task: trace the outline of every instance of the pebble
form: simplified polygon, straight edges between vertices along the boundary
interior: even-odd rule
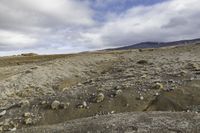
[[[109,112],[112,114],[113,114],[116,112],[114,111]]]
[[[59,107],[63,109],[67,109],[67,107],[71,104],[69,103],[60,103]]]
[[[119,95],[122,94],[123,91],[120,89],[116,91],[115,94],[115,95]]]
[[[148,61],[146,60],[140,60],[136,63],[139,64],[148,64]]]
[[[51,107],[53,110],[58,110],[60,105],[60,102],[56,100],[52,102]]]
[[[103,93],[99,93],[96,97],[96,102],[99,103],[103,101],[105,97]]]
[[[22,107],[26,107],[30,106],[30,102],[27,100],[24,100],[20,101],[20,106]]]
[[[33,122],[32,118],[28,118],[24,120],[24,121],[26,125],[30,125],[34,123]]]
[[[142,78],[146,78],[148,76],[145,74],[140,77]]]
[[[29,112],[26,112],[26,114],[25,112],[23,116],[25,117],[29,117],[33,116],[33,114]]]
[[[163,87],[164,89],[163,84],[159,83],[155,83],[157,84],[154,84],[152,88],[155,89],[160,90],[158,89],[163,89]]]
[[[0,113],[0,117],[4,116],[7,112],[8,111],[4,110]]]
[[[86,109],[87,105],[86,101],[83,101],[82,106],[83,104],[83,108],[84,106]]]
[[[17,128],[15,127],[11,129],[8,130],[12,132],[17,130]]]
[[[48,103],[46,101],[42,101],[41,104],[44,105]]]
[[[140,100],[144,100],[144,97],[142,96],[140,96]]]

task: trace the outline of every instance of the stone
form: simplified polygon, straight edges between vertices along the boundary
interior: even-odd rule
[[[159,95],[158,91],[156,94],[155,92],[155,96],[159,96]]]
[[[140,96],[140,100],[144,100],[144,97],[142,96]]]
[[[33,122],[32,118],[26,118],[24,121],[26,125],[30,125],[34,123]]]
[[[146,78],[148,76],[145,74],[140,77],[142,78]]]
[[[98,103],[102,102],[105,98],[104,94],[103,93],[99,93],[96,97],[96,102]]]
[[[44,105],[48,103],[46,101],[42,101],[41,104]]]
[[[140,60],[136,63],[139,64],[148,64],[148,61],[146,60]]]
[[[119,95],[122,94],[123,91],[120,89],[118,90],[116,90],[115,95]]]
[[[181,70],[180,75],[181,76],[185,76],[188,72],[185,70]]]
[[[60,106],[60,102],[56,100],[52,102],[51,107],[53,110],[58,110]]]
[[[33,72],[30,70],[26,70],[25,73],[28,74]]]
[[[87,102],[85,101],[81,102],[83,103],[77,105],[77,108],[88,108]]]
[[[85,107],[86,109],[87,105],[86,101],[83,101],[82,105],[83,103],[83,107]]]
[[[2,110],[4,111],[0,112],[0,117],[4,116],[7,112],[6,110]]]
[[[8,130],[12,132],[13,132],[17,130],[17,128],[15,127]]]
[[[119,86],[114,87],[115,90],[118,90],[122,87]]]
[[[69,103],[62,103],[64,102],[60,103],[59,107],[60,105],[60,108],[64,109],[68,109],[66,108],[71,104]]]
[[[23,116],[26,117],[32,117],[34,115],[32,113],[28,112],[26,112],[26,114],[25,112]]]
[[[30,106],[30,102],[27,100],[24,100],[20,101],[20,106],[22,107],[26,107]]]
[[[81,86],[82,84],[83,83],[78,83],[77,86]]]
[[[114,114],[115,112],[116,111],[111,111],[110,114]]]
[[[80,109],[84,107],[83,106],[82,104],[78,104],[77,107],[78,108]]]
[[[163,84],[159,83],[155,83],[152,87],[152,89],[154,89],[159,90],[164,88]]]

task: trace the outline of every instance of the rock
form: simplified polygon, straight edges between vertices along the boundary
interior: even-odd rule
[[[110,114],[114,114],[115,112],[116,111],[111,111]]]
[[[30,106],[30,102],[27,100],[24,100],[20,101],[20,106],[22,107],[26,107]]]
[[[120,89],[118,90],[116,90],[115,95],[119,95],[122,94],[123,91]]]
[[[145,74],[140,77],[142,78],[146,78],[148,76]]]
[[[30,70],[26,70],[25,73],[28,74],[33,72]]]
[[[88,106],[85,100],[84,102],[83,100],[82,104],[78,104],[77,107],[78,108],[87,108]]]
[[[84,107],[83,104],[78,104],[76,107],[80,109]]]
[[[13,132],[17,130],[17,128],[15,127],[8,130],[12,132]]]
[[[42,101],[41,104],[44,105],[48,103],[46,101]]]
[[[180,75],[181,76],[185,76],[188,72],[185,70],[181,70]]]
[[[0,117],[4,116],[7,112],[6,110],[2,110],[4,111],[0,112]]]
[[[32,118],[26,118],[24,121],[26,125],[30,125],[34,123],[33,122]]]
[[[60,106],[60,102],[56,100],[52,102],[51,107],[53,110],[58,110]]]
[[[82,86],[82,83],[78,83],[77,86]]]
[[[65,109],[67,109],[69,107],[70,103],[62,103],[64,102],[60,103],[59,107],[60,105],[60,108]]]
[[[114,87],[115,90],[118,90],[122,87],[119,86]]]
[[[159,83],[157,83],[153,85],[152,88],[153,89],[159,90],[164,88],[163,84]]]
[[[148,64],[148,61],[146,60],[140,60],[136,63],[139,64],[143,64],[141,65]]]
[[[96,97],[96,102],[99,103],[103,101],[105,97],[103,93],[99,93]]]
[[[25,112],[23,116],[26,117],[32,117],[34,115],[32,113],[28,112],[26,112],[26,114]]]
[[[144,100],[144,97],[142,96],[141,95],[139,99],[141,100]]]
[[[83,107],[85,107],[86,109],[87,105],[86,101],[83,101],[82,105],[83,103]]]

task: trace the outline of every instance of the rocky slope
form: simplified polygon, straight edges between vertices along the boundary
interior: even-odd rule
[[[189,45],[191,46],[171,47],[168,48],[112,51],[104,51],[66,55],[47,55],[43,56],[37,55],[6,57],[1,57],[0,62],[0,131],[33,132],[65,132],[66,130],[70,132],[87,132],[87,128],[91,128],[90,132],[128,132],[129,128],[124,125],[130,125],[132,132],[139,132],[160,131],[164,127],[167,129],[162,132],[182,132],[186,131],[193,132],[192,127],[198,125],[200,108],[200,53],[200,45]],[[113,128],[105,129],[105,125],[111,125],[116,124]],[[146,121],[147,118],[152,119],[150,122]],[[156,122],[159,126],[154,127]],[[92,123],[96,124],[89,126]]]

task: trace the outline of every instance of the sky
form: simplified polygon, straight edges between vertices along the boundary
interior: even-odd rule
[[[199,9],[200,1],[198,0],[0,0],[0,56],[5,55],[10,55],[31,52],[42,54],[50,54],[69,53],[92,50],[110,48],[134,44],[136,43],[148,41],[172,41],[186,39],[200,38],[200,7]]]

